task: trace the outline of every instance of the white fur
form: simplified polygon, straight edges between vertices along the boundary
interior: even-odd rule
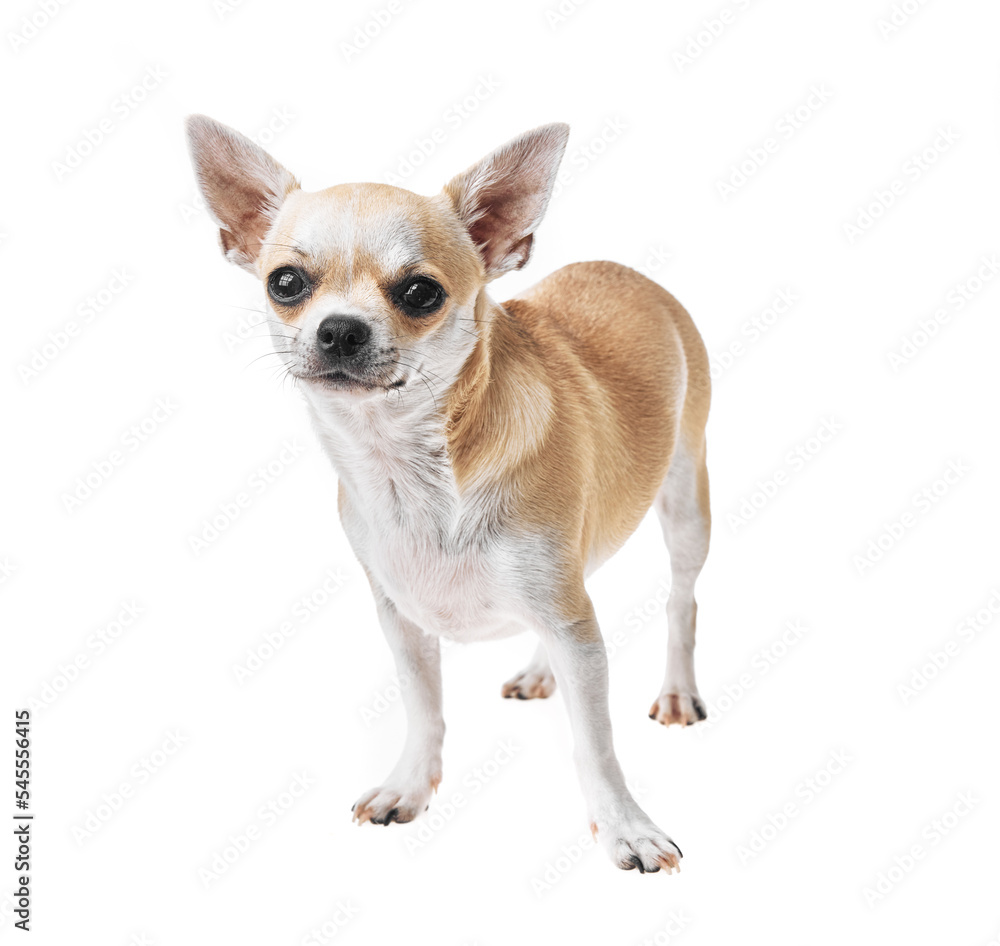
[[[351,545],[371,578],[382,626],[402,673],[412,681],[404,693],[409,729],[400,760],[383,783],[360,797],[354,809],[358,821],[408,820],[420,814],[440,776],[443,733],[438,636],[467,643],[534,630],[541,640],[528,678],[559,682],[574,730],[574,756],[590,819],[610,856],[620,866],[655,871],[666,861],[675,863],[681,854],[668,836],[658,829],[631,796],[613,750],[607,703],[607,663],[604,647],[579,644],[550,606],[550,591],[559,581],[546,535],[526,539],[501,517],[502,494],[477,488],[460,495],[450,463],[438,402],[456,379],[480,332],[471,304],[456,306],[446,323],[424,341],[408,341],[401,389],[349,394],[306,379],[301,383],[319,439],[337,470],[344,497],[341,519]],[[334,312],[365,318],[381,347],[394,343],[381,307],[385,302],[355,279],[345,293],[315,299],[292,344],[274,339],[291,370],[309,365],[316,329],[323,316]],[[356,234],[348,225],[327,219],[320,227],[304,227],[303,239],[361,239],[398,259],[408,252],[406,231],[390,225]],[[678,400],[682,402],[684,378],[678,378]],[[283,333],[275,314],[275,335]],[[588,574],[600,563],[588,563]]]
[[[667,607],[669,639],[667,667],[663,685],[653,715],[658,718],[669,711],[672,696],[677,696],[677,706],[682,722],[693,723],[707,715],[696,684],[693,660],[696,609],[694,586],[708,555],[709,526],[697,501],[696,462],[682,438],[676,450],[667,475],[654,504],[670,554],[671,586]]]
[[[354,808],[358,822],[409,821],[424,809],[441,776],[443,730],[439,637],[477,641],[532,629],[541,640],[533,662],[513,683],[551,693],[556,680],[565,699],[574,734],[574,756],[592,825],[617,865],[647,871],[677,867],[680,851],[649,819],[630,795],[613,749],[607,690],[607,659],[592,610],[571,628],[552,605],[552,591],[559,583],[555,540],[542,531],[528,537],[505,517],[504,484],[480,484],[460,493],[450,463],[440,404],[476,344],[480,327],[474,316],[475,299],[453,300],[446,322],[399,349],[382,293],[355,265],[359,248],[391,272],[421,258],[417,232],[395,213],[359,215],[349,199],[333,207],[295,189],[284,200],[295,229],[287,241],[342,275],[335,290],[321,288],[309,301],[308,313],[292,327],[271,310],[275,347],[291,373],[300,379],[317,433],[340,478],[342,525],[370,577],[381,623],[400,671],[409,726],[401,758],[383,783],[360,797]],[[491,243],[480,245],[487,279],[524,264],[552,189],[568,128],[555,124],[525,134],[457,177],[448,187],[459,217]],[[674,591],[670,600],[670,667],[665,685],[696,695],[690,658],[694,629],[692,587],[701,563],[698,524],[690,514],[694,465],[682,456],[661,490],[665,532],[673,557]],[[268,221],[292,178],[256,146],[211,120],[196,118],[190,124],[192,151],[201,181],[229,181],[247,164],[239,194],[260,181]],[[392,387],[344,391],[317,379],[316,331],[323,318],[334,313],[363,319],[373,332],[370,344],[393,369]],[[223,229],[239,225],[239,216],[212,211]],[[218,187],[206,190],[206,199],[225,204]],[[279,232],[283,206],[265,242]],[[679,378],[678,404],[683,401],[684,378]],[[689,559],[683,549],[689,541],[696,543]]]
[[[441,716],[440,677],[437,648],[427,643],[428,634],[468,642],[534,629],[543,640],[534,662],[537,675],[549,675],[546,654],[565,697],[574,732],[576,762],[591,821],[616,864],[657,871],[665,858],[679,858],[680,853],[669,837],[657,828],[630,795],[614,753],[607,705],[607,661],[603,645],[580,645],[548,605],[546,591],[558,583],[544,535],[527,542],[505,529],[498,516],[497,496],[479,492],[460,497],[448,459],[444,434],[420,388],[411,382],[398,400],[392,395],[358,399],[304,383],[304,388],[319,438],[338,471],[346,499],[341,519],[352,546],[372,578],[383,628],[396,655],[399,671],[414,681],[407,690],[408,735],[401,758],[384,784],[362,796],[356,807],[365,820],[385,821],[395,809],[395,820],[407,820],[428,800],[435,773],[439,772],[444,723]]]

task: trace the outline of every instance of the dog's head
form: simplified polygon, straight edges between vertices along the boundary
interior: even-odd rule
[[[192,116],[188,121],[189,143],[201,190],[218,226],[225,256],[262,279],[274,328],[275,344],[290,372],[309,386],[352,399],[401,388],[418,381],[451,384],[477,341],[477,302],[486,283],[505,272],[521,268],[529,258],[534,232],[542,219],[569,132],[566,124],[544,125],[513,140],[454,178],[436,197],[425,197],[393,186],[378,184],[346,184],[315,192],[302,191],[296,178],[251,140],[205,116]]]

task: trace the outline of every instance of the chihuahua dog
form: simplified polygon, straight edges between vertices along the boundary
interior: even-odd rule
[[[545,125],[519,136],[455,177],[433,198],[383,184],[347,184],[306,192],[293,175],[249,139],[205,116],[191,116],[187,126],[193,166],[227,258],[262,280],[277,351],[303,391],[318,436],[339,476],[338,507],[344,530],[371,584],[380,621],[406,686],[407,737],[401,757],[382,785],[363,794],[352,809],[358,823],[408,822],[425,810],[442,777],[443,718],[439,639],[484,640],[532,629],[540,640],[529,665],[502,686],[503,697],[545,698],[560,686],[571,719],[575,761],[593,832],[619,867],[647,872],[679,870],[680,850],[631,796],[613,747],[608,701],[608,657],[584,580],[625,542],[652,505],[659,516],[670,557],[672,581],[667,607],[669,639],[665,679],[649,715],[662,724],[691,724],[707,715],[694,679],[695,583],[707,555],[710,526],[705,430],[710,398],[709,364],[703,342],[685,309],[663,288],[633,270],[608,261],[566,265],[514,299],[498,305],[486,291],[490,280],[526,265],[569,134],[566,124]]]

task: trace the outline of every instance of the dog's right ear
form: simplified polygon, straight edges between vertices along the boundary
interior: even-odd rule
[[[263,241],[287,195],[301,186],[295,177],[250,139],[207,116],[191,115],[186,122],[189,147],[201,192],[215,221],[220,228],[220,239],[224,254],[231,261],[252,273]]]
[[[492,279],[506,272],[524,267],[530,255],[534,232],[540,223],[554,187],[557,170],[567,143],[570,126],[556,122],[525,133],[504,145],[450,181],[444,190],[480,253],[487,278]]]

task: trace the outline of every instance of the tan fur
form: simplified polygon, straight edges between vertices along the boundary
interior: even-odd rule
[[[453,304],[463,303],[474,296],[483,280],[482,266],[468,235],[439,197],[431,199],[391,185],[346,183],[317,192],[294,191],[287,197],[277,222],[261,250],[256,264],[260,278],[284,265],[299,265],[318,280],[314,297],[327,291],[386,312],[396,334],[416,336],[427,334],[447,318]],[[385,251],[402,233],[411,236],[419,258],[418,272],[436,278],[446,288],[451,302],[429,318],[414,321],[396,310],[384,295],[387,288],[397,282],[403,273],[386,265]],[[303,252],[303,230],[317,229],[323,221],[364,234],[365,239],[334,242],[317,239],[323,250],[313,254]],[[310,304],[311,298],[300,306],[282,309],[278,314],[288,323],[295,323]],[[377,239],[378,234],[384,234],[384,243]]]
[[[354,820],[379,824],[410,821],[425,810],[440,780],[443,731],[439,636],[479,640],[532,628],[540,637],[533,661],[502,688],[505,696],[536,700],[561,687],[573,727],[576,763],[593,831],[619,868],[650,872],[679,870],[680,848],[637,806],[614,754],[607,700],[607,656],[584,579],[625,542],[652,504],[660,518],[672,562],[667,672],[651,716],[665,724],[706,718],[694,679],[695,583],[708,551],[709,525],[704,429],[709,405],[709,359],[687,312],[661,287],[624,266],[598,261],[567,266],[500,306],[485,291],[493,278],[524,266],[549,201],[570,129],[559,122],[524,132],[452,179],[437,197],[424,197],[384,184],[347,184],[311,194],[255,143],[201,115],[188,121],[192,156],[228,258],[261,278],[272,302],[275,351],[302,386],[316,430],[340,477],[338,503],[345,530],[372,585],[378,616],[399,668],[412,682],[401,692],[409,723],[404,751],[384,782],[357,799]],[[286,266],[300,279],[288,293],[270,277]]]
[[[664,479],[679,434],[694,452],[704,452],[704,427],[710,399],[709,366],[704,346],[687,312],[665,289],[629,268],[610,262],[575,263],[554,273],[520,297],[476,314],[488,323],[448,402],[450,452],[460,487],[494,482],[511,494],[524,529],[555,531],[569,558],[564,564],[570,587],[592,567],[615,552],[641,521]],[[575,598],[565,603],[570,612],[581,606]]]
[[[429,334],[448,319],[453,306],[476,300],[473,317],[480,336],[449,394],[443,410],[450,455],[460,491],[483,490],[501,493],[526,533],[541,530],[551,536],[563,557],[564,581],[556,593],[561,612],[574,621],[591,615],[582,578],[623,544],[647,512],[664,478],[679,435],[694,455],[702,457],[710,391],[707,354],[688,313],[665,289],[635,271],[611,262],[576,263],[557,271],[520,296],[499,305],[488,299],[481,260],[460,221],[442,197],[428,198],[388,185],[348,184],[313,193],[296,191],[289,195],[256,263],[261,277],[285,264],[299,265],[316,280],[314,297],[278,315],[294,325],[317,297],[329,292],[371,311],[382,311],[404,350],[406,339]],[[414,321],[396,310],[386,295],[402,271],[386,264],[387,241],[413,240],[417,271],[435,277],[447,290],[449,302],[431,317]],[[364,234],[360,239],[345,230],[343,243],[316,235],[321,252],[306,253],[297,244],[323,221]],[[707,518],[707,477],[698,494]]]

